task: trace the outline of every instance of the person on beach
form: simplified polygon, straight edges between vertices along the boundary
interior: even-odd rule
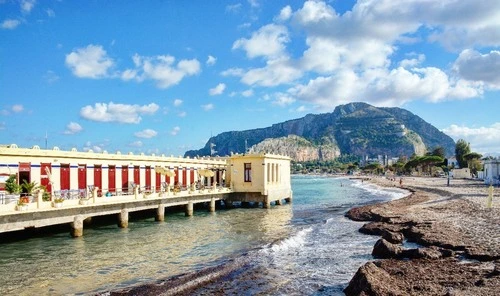
[[[401,177],[399,182],[400,186],[401,188],[402,186],[403,180]]]

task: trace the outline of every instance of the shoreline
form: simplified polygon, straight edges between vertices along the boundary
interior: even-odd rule
[[[446,178],[403,177],[403,186],[399,187],[399,179],[392,181],[385,178],[373,177],[366,181],[385,187],[396,187],[409,190],[411,194],[400,199],[382,203],[352,208],[345,215],[352,220],[368,222],[358,231],[363,233],[383,236],[375,245],[372,255],[377,259],[368,262],[360,267],[343,292],[348,295],[496,295],[500,286],[500,199],[496,191],[491,208],[487,208],[488,187],[479,181],[454,179],[448,187]],[[419,248],[409,249],[404,247],[404,241],[418,244]]]

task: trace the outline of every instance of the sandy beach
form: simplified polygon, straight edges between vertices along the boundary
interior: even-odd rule
[[[498,295],[500,287],[500,189],[494,187],[492,207],[487,207],[488,187],[481,181],[457,179],[452,179],[447,187],[447,178],[431,178],[407,177],[402,180],[402,187],[412,192],[409,196],[395,201],[350,209],[347,215],[350,219],[361,221],[370,221],[359,230],[364,233],[383,236],[375,245],[373,254],[380,260],[367,263],[360,268],[344,292],[348,295]],[[388,187],[400,187],[399,179],[370,178],[369,182]],[[402,240],[419,244],[410,248],[401,244]]]

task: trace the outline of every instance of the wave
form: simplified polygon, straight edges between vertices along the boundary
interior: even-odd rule
[[[307,235],[311,232],[313,228],[312,227],[301,230],[294,235],[290,237],[273,243],[263,248],[262,251],[264,254],[268,254],[272,253],[281,252],[302,247],[305,244]]]
[[[404,189],[398,188],[394,188],[382,187],[378,185],[371,183],[367,182],[363,182],[359,180],[353,180],[352,184],[351,186],[359,188],[364,190],[374,195],[387,198],[391,200],[402,198],[409,195],[410,193],[409,191]]]

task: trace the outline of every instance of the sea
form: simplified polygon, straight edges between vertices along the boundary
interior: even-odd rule
[[[0,295],[109,295],[111,291],[117,291],[154,283],[161,283],[166,287],[182,278],[190,278],[185,284],[177,287],[177,291],[193,295],[343,295],[342,291],[360,266],[372,259],[371,252],[377,237],[362,234],[357,231],[363,223],[351,221],[343,216],[351,207],[396,199],[405,196],[408,192],[395,188],[381,188],[367,182],[341,177],[310,175],[292,175],[293,202],[272,206],[269,210],[258,207],[238,207],[231,209],[218,209],[214,214],[205,209],[197,209],[192,217],[185,217],[182,211],[167,212],[164,222],[155,222],[153,217],[132,217],[126,230],[118,228],[115,223],[104,223],[85,228],[83,237],[72,239],[67,230],[0,242]]]

